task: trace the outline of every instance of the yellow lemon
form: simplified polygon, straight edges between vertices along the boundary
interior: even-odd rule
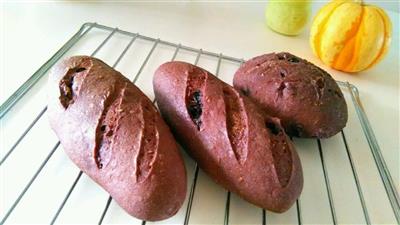
[[[266,22],[269,27],[273,30],[279,33],[286,35],[296,35],[300,33],[303,29],[307,22],[310,12],[310,0],[270,0],[267,6],[265,14]]]

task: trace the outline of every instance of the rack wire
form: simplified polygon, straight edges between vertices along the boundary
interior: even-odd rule
[[[306,224],[313,223],[323,224],[327,223],[332,224],[355,223],[361,224],[390,223],[400,223],[400,204],[399,195],[367,117],[363,109],[357,88],[348,82],[336,81],[345,94],[349,107],[350,121],[348,127],[330,140],[294,140],[305,169],[305,190],[294,206],[285,214],[277,215],[255,207],[239,199],[235,194],[225,191],[221,191],[217,185],[210,183],[197,164],[186,157],[186,165],[190,171],[188,195],[183,207],[173,219],[169,220],[168,224],[225,224],[254,223],[263,224],[286,223],[285,217],[293,218],[288,223]],[[15,112],[22,109],[28,98],[26,94],[34,91],[32,87],[43,85],[39,82],[44,79],[53,65],[68,53],[81,42],[83,47],[91,37],[101,34],[107,35],[90,55],[95,57],[114,38],[117,34],[129,40],[112,65],[115,69],[127,54],[133,45],[140,40],[148,43],[151,47],[131,81],[136,84],[141,76],[150,81],[152,74],[143,75],[145,69],[152,58],[158,57],[156,50],[162,48],[167,48],[173,51],[171,61],[175,60],[182,51],[195,55],[194,64],[198,64],[201,58],[205,58],[209,61],[216,62],[215,75],[220,74],[222,64],[239,66],[245,60],[215,53],[142,35],[95,23],[85,23],[77,32],[7,100],[0,107],[0,118],[1,122],[17,120],[22,115]],[[25,221],[31,222],[27,215],[23,210],[11,222],[10,217],[29,191],[59,147],[61,142],[57,141],[52,147],[26,184],[19,190],[10,190],[17,197],[8,204],[2,204],[1,224]],[[0,167],[2,174],[15,173],[3,168],[9,165],[22,163],[11,157],[17,149],[21,151],[28,151],[19,147],[25,141],[46,112],[48,107],[44,106],[20,134],[8,150],[2,149]],[[50,215],[50,224],[63,223],[59,218],[84,175],[82,171],[78,171],[72,183],[66,184],[69,188],[57,206],[54,214]],[[213,205],[209,202],[200,203],[210,185],[218,196],[217,200],[224,203],[216,213],[207,209]],[[99,212],[95,223],[102,224],[111,213],[112,198],[108,195],[103,204],[97,207]],[[354,189],[355,198],[347,202],[340,198],[344,193],[340,192],[342,182],[346,188]],[[337,175],[334,168],[336,164],[345,165],[350,168],[348,173]],[[335,149],[343,154],[341,160],[332,160]],[[222,212],[221,219],[215,220],[204,215],[198,215],[204,213],[217,216]],[[357,216],[347,215],[341,208],[351,208]],[[319,212],[318,204],[327,206],[328,213]],[[337,176],[351,177],[351,181],[346,183]],[[321,199],[315,198],[310,193],[316,190]],[[367,146],[369,151],[360,152],[358,148]],[[312,183],[319,174],[322,182]],[[320,189],[314,189],[307,185],[311,183]],[[238,215],[243,211],[247,210],[250,214]],[[135,221],[139,224],[146,224],[146,221]],[[200,211],[194,218],[193,214],[196,210]],[[252,219],[243,222],[243,217]],[[319,158],[319,162],[311,159],[315,157]],[[252,213],[260,218],[254,219]],[[42,190],[41,194],[46,195],[46,191]],[[314,147],[315,151],[306,150]],[[111,218],[108,223],[115,223]],[[155,98],[152,103],[157,103]],[[200,187],[201,191],[195,192]],[[8,132],[2,128],[2,132]]]

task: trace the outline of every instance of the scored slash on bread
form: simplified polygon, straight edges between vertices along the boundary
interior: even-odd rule
[[[280,123],[279,119],[268,116],[246,97],[207,71],[188,63],[175,61],[163,64],[156,70],[153,80],[154,91],[160,111],[176,137],[203,170],[218,183],[228,190],[236,193],[246,200],[263,208],[276,212],[283,212],[289,209],[299,196],[303,186],[302,170],[299,158],[290,139],[286,134]]]

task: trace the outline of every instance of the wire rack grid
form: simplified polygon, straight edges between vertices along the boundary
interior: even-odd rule
[[[275,214],[256,207],[244,201],[234,194],[226,191],[211,181],[183,151],[188,177],[188,194],[183,206],[175,216],[167,220],[153,223],[139,220],[129,216],[115,203],[109,195],[74,166],[60,150],[60,142],[49,129],[45,116],[47,110],[45,92],[45,78],[50,68],[60,59],[69,55],[84,54],[98,57],[126,75],[134,74],[131,80],[138,86],[155,102],[151,82],[153,73],[158,65],[166,61],[175,60],[188,61],[206,68],[228,83],[232,82],[232,74],[244,60],[150,37],[94,23],[84,23],[76,34],[22,85],[17,91],[0,106],[1,131],[3,136],[0,165],[2,188],[0,211],[1,224],[8,223],[99,223],[168,224],[367,224],[385,223],[390,224],[400,223],[400,204],[398,192],[383,158],[378,144],[362,106],[357,87],[347,82],[338,82],[346,98],[349,109],[349,121],[347,127],[334,137],[322,140],[300,139],[293,140],[299,153],[303,166],[305,183],[303,193],[292,208],[282,214]]]

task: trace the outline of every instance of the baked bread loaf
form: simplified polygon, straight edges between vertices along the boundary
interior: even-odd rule
[[[65,151],[71,160],[86,174],[106,190],[119,205],[130,214],[140,219],[152,221],[165,219],[175,214],[181,206],[185,198],[186,190],[186,171],[175,141],[169,129],[151,102],[138,88],[122,75],[98,59],[85,56],[76,56],[65,60],[55,66],[50,75],[48,84],[49,90],[48,115],[51,127],[57,135]]]
[[[282,128],[278,119],[266,115],[246,97],[242,95],[233,88],[206,71],[196,66],[183,62],[168,62],[158,68],[153,79],[153,85],[155,94],[160,111],[176,137],[204,171],[219,184],[230,191],[235,192],[246,200],[263,208],[276,212],[283,212],[290,208],[300,194],[303,186],[302,168],[297,154],[291,141]]]
[[[308,137],[326,138],[334,135],[344,128],[348,118],[346,101],[339,87],[332,77],[326,72],[313,64],[291,54],[283,52],[267,54],[256,57],[242,64],[235,74],[233,82],[235,88],[245,95],[249,96],[253,100],[259,105],[269,114],[280,118],[287,133],[292,136],[303,137],[310,138]]]

